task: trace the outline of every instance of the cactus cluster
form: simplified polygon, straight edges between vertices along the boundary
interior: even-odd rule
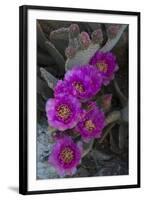
[[[65,70],[66,71],[72,68],[73,66],[78,65],[88,64],[90,59],[97,51],[106,52],[111,51],[117,44],[122,36],[124,32],[127,27],[127,25],[119,25],[115,24],[106,26],[107,40],[104,45],[102,45],[104,40],[103,25],[100,29],[99,25],[98,28],[91,33],[91,37],[87,32],[84,31],[80,32],[80,28],[79,28],[78,24],[71,24],[69,27],[65,28],[60,28],[51,32],[50,33],[50,40],[56,39],[57,40],[63,39],[67,38],[68,42],[68,45],[65,50],[65,54],[67,58],[65,61],[64,58],[60,53],[49,40],[45,37],[41,27],[39,23],[37,24],[38,34],[38,42],[41,46],[45,46],[45,48],[50,54],[53,58],[55,61],[56,59],[57,66],[61,66],[61,70]],[[53,89],[55,86],[58,80],[51,74],[46,70],[44,68],[40,68],[41,74],[41,75],[47,83],[49,88]],[[119,97],[121,102],[125,103],[121,105],[126,105],[127,107],[127,102],[126,98],[122,93],[120,90],[118,85],[115,79],[114,84],[114,85]]]
[[[90,34],[88,31],[82,30],[78,24],[72,23],[68,26],[64,27],[60,27],[55,30],[49,31],[48,37],[44,32],[39,22],[37,22],[37,36],[38,46],[43,52],[43,57],[38,53],[38,65],[42,58],[44,61],[44,65],[39,66],[39,72],[41,76],[40,81],[44,80],[50,90],[54,90],[55,86],[56,86],[59,79],[62,79],[65,73],[70,70],[76,65],[80,66],[89,64],[90,60],[97,52],[101,52],[106,53],[112,51],[114,47],[118,44],[119,40],[123,37],[124,33],[127,28],[127,25],[117,24],[98,24],[95,30],[91,29]],[[97,97],[97,101],[101,104],[106,115],[106,126],[102,137],[99,141],[99,144],[103,143],[103,142],[114,126],[118,124],[119,126],[119,139],[118,144],[117,153],[119,153],[123,150],[126,137],[125,135],[126,129],[128,125],[128,100],[121,90],[115,78],[113,81],[113,87],[121,105],[119,109],[111,109],[112,94],[101,94]],[[47,64],[53,63],[53,59],[59,73],[63,73],[59,77],[55,77],[53,71],[47,70]],[[58,41],[63,41],[65,45],[63,51],[64,53],[60,52],[54,44],[56,41],[59,45]],[[94,143],[90,143],[85,149],[83,156],[87,155],[91,150]],[[46,55],[48,54],[52,59],[49,59]]]

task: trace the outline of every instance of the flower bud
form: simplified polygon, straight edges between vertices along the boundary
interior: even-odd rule
[[[87,49],[91,42],[90,38],[87,32],[81,32],[80,37],[80,41],[82,48]]]
[[[80,30],[78,24],[71,24],[69,28],[70,36],[73,37],[77,37],[80,32]]]
[[[92,37],[92,41],[94,44],[97,43],[101,44],[103,40],[103,36],[102,31],[101,29],[98,29],[94,31],[91,36]]]

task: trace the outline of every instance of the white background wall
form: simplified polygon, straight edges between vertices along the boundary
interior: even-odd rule
[[[0,7],[0,137],[0,199],[9,199],[13,200],[20,199],[18,200],[29,199],[39,199],[43,200],[47,199],[56,200],[62,200],[70,199],[74,200],[83,199],[109,199],[113,200],[126,199],[128,198],[132,200],[135,199],[144,199],[144,181],[142,180],[142,189],[132,189],[116,190],[76,193],[55,194],[47,195],[23,196],[18,194],[18,136],[19,118],[18,113],[19,93],[18,94],[19,85],[18,87],[19,82],[18,78],[19,66],[18,56],[19,52],[19,29],[18,25],[19,19],[19,13],[18,6],[25,4],[29,4],[53,6],[74,7],[88,8],[103,9],[116,10],[141,11],[141,19],[144,18],[144,0],[119,0],[98,0],[74,0],[34,0],[36,1],[28,0],[22,0],[18,1],[14,0],[2,0]],[[141,72],[144,76],[143,64],[144,66],[143,52],[144,54],[144,40],[142,36],[141,40],[141,44],[143,44],[141,49],[142,55]],[[142,159],[142,172],[141,176],[143,176],[144,174],[143,170],[144,166],[144,159]],[[142,19],[142,35],[144,35],[144,23]],[[144,82],[144,78],[142,76],[142,85],[141,87],[143,91]],[[140,111],[144,111],[144,106],[143,101],[141,109]],[[142,137],[140,139],[144,141],[143,131],[141,131]],[[144,116],[143,112],[141,112],[142,116],[142,121],[144,120]],[[142,147],[142,151],[144,153],[143,141]],[[140,95],[144,98],[143,94]]]

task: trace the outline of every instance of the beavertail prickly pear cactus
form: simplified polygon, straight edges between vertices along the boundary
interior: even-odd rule
[[[71,70],[73,66],[77,65],[81,65],[88,64],[92,56],[98,51],[104,52],[108,52],[112,50],[118,42],[120,39],[123,33],[127,27],[127,25],[106,25],[105,30],[107,34],[106,40],[103,46],[104,37],[103,28],[99,26],[98,28],[91,33],[91,35],[84,31],[80,32],[80,27],[76,24],[72,24],[67,28],[62,28],[55,30],[50,33],[50,39],[58,39],[56,40],[63,39],[67,39],[68,41],[68,46],[65,50],[65,54],[67,58],[64,65],[64,61],[63,57],[58,51],[52,44],[52,43],[45,38],[44,37],[39,24],[38,26],[39,28],[46,47],[49,51],[53,57],[57,57],[57,62],[62,65],[61,66],[65,65],[65,69],[66,71]],[[53,89],[55,86],[58,80],[43,68],[41,68],[41,74],[42,76],[45,80],[50,88]],[[113,113],[107,118],[108,124],[112,122],[114,119],[114,121],[119,119],[123,116],[124,120],[126,118],[127,114],[127,109],[123,109],[125,110],[124,112],[122,108],[122,111],[118,111]],[[115,80],[114,85],[115,87],[121,102],[122,102],[122,105],[127,107],[127,101],[126,99],[120,90]]]
[[[73,66],[77,65],[81,65],[88,64],[91,58],[97,51],[104,52],[108,52],[112,50],[117,44],[123,34],[123,33],[127,27],[127,25],[119,25],[115,24],[111,25],[107,24],[105,27],[105,29],[107,37],[105,39],[104,36],[103,25],[97,27],[97,29],[92,32],[91,35],[84,31],[80,32],[80,28],[79,28],[78,24],[71,24],[69,27],[65,28],[63,27],[59,29],[55,30],[50,33],[50,40],[57,39],[55,40],[65,39],[63,40],[68,40],[68,46],[65,50],[65,54],[67,58],[65,62],[63,57],[50,41],[48,41],[41,29],[40,24],[38,24],[38,43],[41,43],[41,46],[45,48],[52,56],[52,57],[56,59],[56,61],[61,68],[65,67],[65,71],[71,70]],[[127,115],[127,100],[120,90],[118,85],[117,84],[115,80],[114,82],[114,86],[120,99],[120,101],[125,108],[126,105],[126,109],[122,109],[122,111],[119,111],[113,114],[108,117],[108,123],[119,119],[123,117],[125,122],[125,120]],[[56,85],[58,80],[51,74],[43,68],[40,69],[41,75],[45,80],[50,88],[53,89]],[[105,42],[103,41],[106,40]]]
[[[125,132],[128,125],[128,101],[127,99],[120,89],[115,79],[115,73],[119,69],[118,62],[116,61],[116,57],[111,51],[116,46],[128,25],[116,25],[114,24],[100,25],[89,34],[88,32],[81,30],[78,24],[73,23],[68,27],[64,27],[51,31],[47,39],[39,23],[37,28],[38,34],[38,44],[43,51],[48,53],[54,59],[57,66],[63,72],[64,76],[59,80],[47,71],[45,67],[40,67],[40,72],[41,76],[46,82],[48,87],[54,91],[54,98],[48,100],[45,107],[46,116],[49,124],[55,132],[55,137],[60,141],[56,143],[48,161],[57,169],[59,174],[63,176],[66,175],[72,175],[75,173],[76,167],[80,162],[82,158],[86,156],[92,149],[94,145],[94,138],[99,139],[99,143],[101,145],[113,127],[117,124],[119,125],[118,148],[117,153],[121,152],[124,147],[126,136]],[[104,89],[110,82],[112,81],[117,96],[121,105],[119,109],[111,109],[112,100],[113,94],[104,94]],[[67,41],[67,46],[64,50],[65,56],[61,54],[59,50],[52,43],[53,40],[60,41],[58,40]],[[74,144],[72,139],[64,135],[70,131],[71,131],[70,135],[75,141],[79,140],[79,135],[84,142],[83,149],[80,143]],[[70,167],[71,171],[61,167],[61,160]],[[74,166],[69,165],[71,160],[75,163]],[[60,145],[63,147],[62,153],[59,147]],[[72,155],[77,153],[77,159]],[[70,147],[66,147],[68,143]],[[47,62],[46,57],[44,62]],[[111,139],[112,146],[114,146],[112,141]],[[54,155],[60,155],[59,157]],[[88,132],[92,134],[87,134]]]
[[[126,29],[127,25],[112,25],[107,27],[107,34],[108,36],[107,41],[104,46],[102,46],[103,40],[103,33],[101,27],[96,30],[92,32],[91,36],[86,32],[82,31],[81,33],[79,27],[77,24],[71,24],[69,28],[65,29],[64,28],[51,32],[51,38],[57,37],[58,39],[58,35],[62,35],[63,33],[63,37],[68,37],[69,44],[65,51],[65,53],[67,57],[67,59],[65,63],[65,69],[68,70],[72,68],[73,66],[77,65],[81,65],[89,63],[90,58],[98,51],[107,52],[112,50],[119,40],[125,29]]]

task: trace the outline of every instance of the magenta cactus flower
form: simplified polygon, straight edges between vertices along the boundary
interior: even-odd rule
[[[73,67],[73,69],[68,71],[65,75],[65,77],[64,79],[68,86],[69,84],[71,87],[69,90],[71,93],[73,95],[83,102],[87,101],[88,100],[98,93],[100,91],[102,84],[102,79],[101,75],[97,69],[94,66],[90,65],[85,65],[81,66],[77,66]]]
[[[61,94],[70,95],[71,94],[72,86],[65,81],[59,80],[58,81],[54,89],[54,96],[57,97],[63,95]]]
[[[86,102],[86,104],[84,106],[85,110],[84,114],[88,111],[95,109],[96,105],[97,104],[93,101],[88,101],[90,102]]]
[[[118,67],[115,55],[114,54],[110,52],[105,53],[98,51],[100,52],[96,52],[94,56],[91,58],[89,63],[92,65],[96,66],[96,67],[99,71],[101,74],[103,79],[103,83],[104,85],[108,85],[110,81],[114,79],[115,72],[118,70]]]
[[[76,131],[78,131],[82,137],[85,142],[89,142],[92,139],[96,138],[100,138],[103,129],[105,125],[105,116],[101,109],[95,104],[95,105],[91,103],[91,104],[88,105],[90,106],[85,115],[83,119],[77,124]]]
[[[56,170],[58,174],[62,177],[63,177],[66,175],[71,175],[75,174],[77,167],[80,163],[81,162],[81,158],[83,150],[82,147],[82,143],[80,142],[76,144],[70,137],[66,136],[65,137],[58,139],[57,140],[53,147],[51,154],[49,157],[48,161]]]
[[[63,131],[67,129],[70,129],[76,126],[76,125],[79,121],[81,117],[82,110],[81,109],[81,104],[76,98],[72,96],[62,95],[60,96],[59,94],[59,97],[51,99],[48,100],[46,104],[46,114],[48,121],[49,125],[53,127],[59,129],[57,130]]]

